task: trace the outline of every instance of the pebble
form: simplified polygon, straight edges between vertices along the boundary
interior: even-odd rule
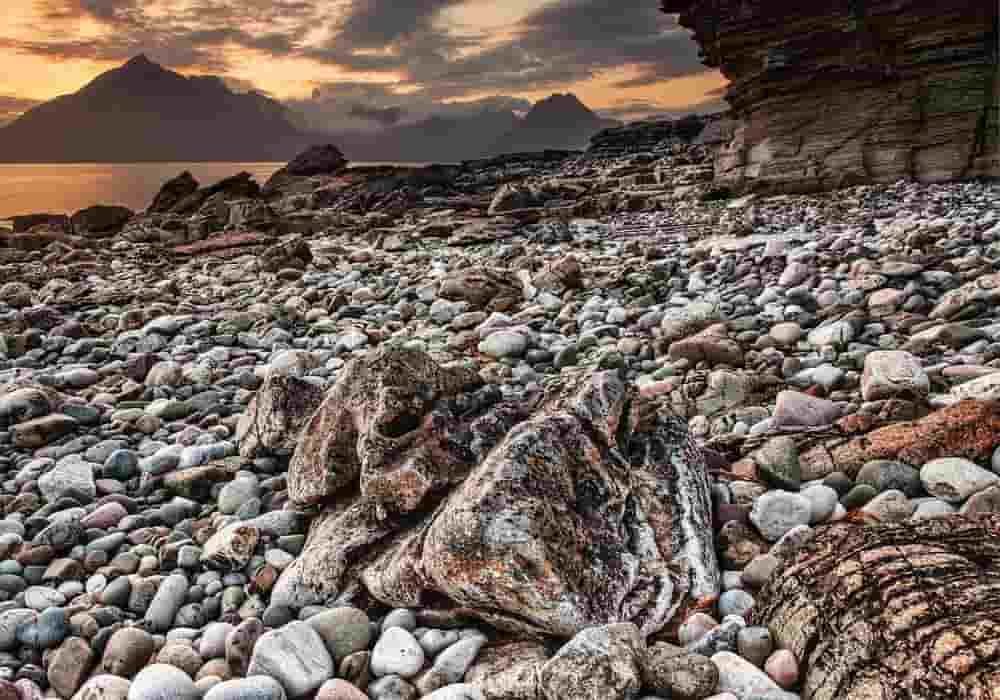
[[[371,666],[372,673],[377,677],[395,675],[405,679],[413,678],[422,669],[425,662],[425,653],[417,641],[405,628],[395,626],[384,630],[372,651]]]
[[[200,700],[200,695],[192,679],[185,673],[179,669],[165,664],[153,664],[142,669],[132,681],[128,691],[128,700]]]
[[[799,494],[785,491],[769,491],[756,500],[749,516],[751,521],[762,535],[769,541],[774,542],[791,529],[799,525],[807,525],[811,522],[813,509],[810,500]]]
[[[313,628],[305,622],[295,621],[275,630],[264,633],[256,642],[247,672],[247,676],[266,675],[279,681],[284,688],[289,698],[299,698],[318,688],[335,674],[335,666],[323,640]]]

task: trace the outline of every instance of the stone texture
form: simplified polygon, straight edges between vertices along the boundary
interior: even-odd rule
[[[526,417],[524,407],[475,390],[479,379],[461,368],[439,366],[422,353],[384,348],[347,366],[304,432],[289,471],[289,488],[294,501],[308,505],[335,494],[341,500],[314,519],[303,555],[282,573],[271,602],[296,607],[333,601],[358,579],[377,600],[394,607],[431,607],[442,598],[503,629],[568,637],[589,626],[632,620],[647,634],[661,629],[681,605],[718,596],[719,576],[711,536],[711,513],[704,459],[678,420],[660,412],[613,372],[571,374]]]
[[[238,422],[236,436],[242,456],[249,459],[270,454],[290,454],[295,448],[300,430],[322,401],[323,391],[312,384],[296,377],[270,374]]]
[[[857,437],[846,436],[818,443],[799,453],[804,479],[820,478],[837,470],[853,476],[868,462],[880,459],[894,460],[917,466],[941,457],[963,457],[974,461],[989,462],[993,452],[1000,444],[1000,402],[967,400],[933,413],[919,420],[898,423],[877,429]]]
[[[1000,174],[997,132],[1000,125],[993,92],[997,83],[996,32],[997,9],[993,3],[976,0],[950,0],[944,5],[926,0],[876,0],[864,3],[780,4],[763,2],[750,5],[734,0],[663,0],[664,11],[680,14],[681,24],[694,30],[708,66],[719,68],[730,81],[727,98],[741,124],[716,159],[716,183],[780,191],[807,191],[863,182],[893,182],[906,176],[930,183],[976,174]]]
[[[757,597],[752,621],[770,627],[777,646],[792,653],[803,665],[802,696],[819,700],[839,700],[931,698],[998,698],[1000,693],[996,667],[996,650],[1000,645],[1000,628],[996,620],[1000,579],[998,540],[1000,521],[996,515],[973,520],[950,516],[897,525],[862,526],[846,523],[824,527],[769,582]]]
[[[540,669],[539,684],[542,696],[547,700],[561,700],[572,697],[582,700],[606,700],[610,698],[631,698],[636,696],[642,684],[641,665],[645,652],[645,646],[638,629],[628,622],[601,627],[592,627],[581,632],[559,650],[557,654]]]

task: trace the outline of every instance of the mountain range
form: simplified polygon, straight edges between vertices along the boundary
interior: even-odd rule
[[[354,161],[423,161],[452,162],[512,152],[585,148],[592,134],[617,122],[600,118],[573,95],[554,95],[538,102],[523,116],[505,110],[488,110],[467,116],[433,116],[420,121],[368,131],[309,132],[297,114],[280,102],[258,92],[237,93],[216,76],[188,77],[166,69],[141,55],[101,75],[75,93],[61,96],[32,108],[0,130],[0,162],[279,161],[286,161],[311,144],[333,141]]]

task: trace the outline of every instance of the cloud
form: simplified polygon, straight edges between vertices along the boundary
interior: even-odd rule
[[[372,121],[382,126],[391,126],[399,123],[405,114],[405,110],[398,106],[383,108],[372,107],[360,104],[354,104],[350,108],[348,112],[350,116]]]
[[[36,100],[7,95],[0,95],[0,126],[12,121],[26,111],[39,104],[40,102]]]
[[[123,61],[140,52],[169,68],[223,75],[237,71],[245,84],[250,75],[231,63],[250,55],[253,61],[295,60],[308,81],[308,62],[316,62],[325,76],[337,71],[346,76],[343,81],[323,84],[311,100],[292,100],[310,122],[325,121],[360,128],[421,118],[431,109],[454,110],[450,105],[483,95],[512,95],[566,90],[567,86],[598,78],[622,90],[650,88],[672,78],[705,73],[696,44],[672,16],[660,12],[656,0],[526,0],[501,32],[450,23],[453,9],[475,18],[477,5],[487,0],[33,0],[51,25],[29,37],[0,34],[0,48],[57,60]],[[105,28],[103,32],[82,34],[77,25],[85,18]]]
[[[522,112],[531,108],[531,101],[505,95],[458,102],[444,102],[436,99],[426,91],[402,91],[398,84],[359,83],[346,81],[329,83],[317,87],[308,99],[287,100],[285,104],[302,117],[310,129],[320,131],[369,130],[387,125],[390,117],[398,117],[391,125],[417,122],[432,116],[456,117],[472,115],[488,111],[509,111]],[[383,120],[374,119],[378,114]]]

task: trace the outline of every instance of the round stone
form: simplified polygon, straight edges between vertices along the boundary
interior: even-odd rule
[[[372,673],[377,677],[392,675],[396,675],[406,679],[416,676],[424,666],[425,660],[425,653],[415,638],[408,631],[401,627],[391,627],[383,632],[372,652],[371,667]]]
[[[133,680],[128,692],[128,700],[200,700],[200,694],[192,679],[180,669],[164,664],[153,664],[142,669]]]
[[[203,700],[286,700],[286,694],[284,688],[277,680],[265,675],[259,675],[245,678],[224,681],[213,686],[204,696]]]

